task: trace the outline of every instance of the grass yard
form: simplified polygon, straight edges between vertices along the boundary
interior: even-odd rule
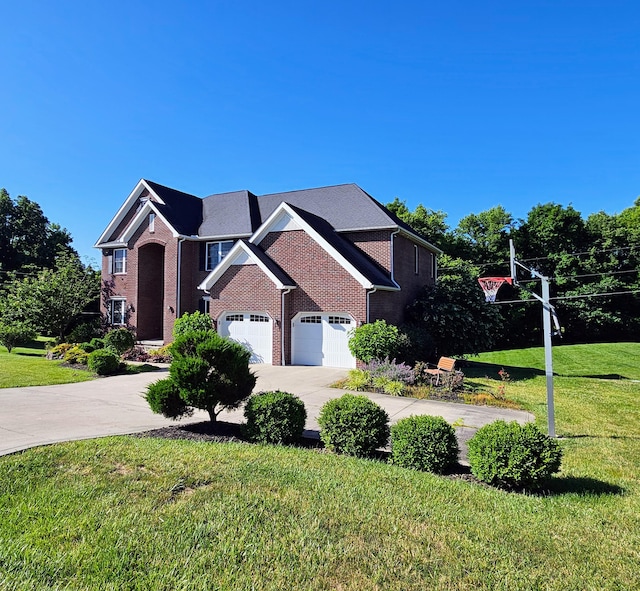
[[[73,369],[61,366],[62,361],[51,361],[44,358],[46,339],[39,339],[32,343],[30,347],[15,347],[10,354],[5,347],[0,346],[0,388],[34,386],[80,382],[94,379],[93,375],[87,371]]]
[[[637,361],[640,344],[617,354],[614,346],[595,345],[585,353],[590,367],[579,368],[580,350],[567,347],[557,364],[556,395],[557,426],[564,452],[563,468],[544,496],[508,493],[466,481],[424,474],[381,463],[336,456],[312,450],[227,443],[204,443],[121,437],[54,445],[0,458],[0,589],[51,589],[268,590],[283,589],[424,590],[612,590],[640,588],[640,423],[638,413],[640,385],[627,365],[633,355]],[[494,387],[498,381],[484,377],[504,366],[514,378],[506,384],[506,396],[533,410],[541,427],[546,426],[544,377],[539,372],[543,351],[495,353],[464,370],[478,375],[469,379]],[[584,376],[622,374],[628,379],[604,379]],[[605,358],[605,350],[612,352],[606,370],[596,360]]]

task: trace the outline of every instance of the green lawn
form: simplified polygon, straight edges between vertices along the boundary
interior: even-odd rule
[[[640,343],[603,343],[594,345],[578,345],[556,346],[552,347],[554,374],[566,377],[590,377],[594,378],[640,380]],[[545,368],[544,348],[539,347],[518,350],[490,352],[471,358],[472,362],[488,365],[487,371],[491,371],[493,366],[506,367],[508,371],[517,377],[530,377],[544,372]]]
[[[95,378],[90,372],[63,367],[60,361],[50,361],[45,358],[45,339],[39,339],[27,347],[15,347],[10,354],[5,347],[0,346],[0,388],[32,386],[69,383],[86,381]]]
[[[597,345],[585,349],[589,367],[579,368],[579,350],[566,349],[569,359],[557,363],[560,376],[556,380],[556,408],[564,453],[563,468],[544,496],[507,493],[469,482],[414,472],[373,461],[357,460],[304,449],[120,437],[55,445],[0,458],[0,589],[235,589],[472,590],[610,590],[640,589],[640,458],[639,383],[626,379],[600,379],[577,376],[616,374],[625,375],[628,358],[639,351],[622,344],[623,359],[614,347]],[[473,379],[494,387],[497,381],[484,377],[483,368],[521,367],[526,375],[507,383],[506,395],[535,412],[538,423],[545,426],[544,381],[538,362],[521,365],[530,352],[495,354]],[[613,352],[606,373],[593,360],[603,358],[605,349]]]

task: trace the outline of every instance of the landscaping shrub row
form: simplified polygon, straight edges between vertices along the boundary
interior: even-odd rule
[[[87,366],[90,370],[98,375],[111,375],[121,370],[123,366],[121,360],[162,363],[169,363],[172,359],[168,346],[147,352],[140,347],[136,347],[133,335],[127,328],[118,328],[109,332],[103,337],[94,337],[85,342],[63,342],[49,349],[47,353],[47,358],[53,360],[57,359],[69,364]]]
[[[442,474],[457,463],[459,449],[454,428],[440,416],[413,416],[400,420],[389,429],[389,418],[385,410],[365,396],[346,394],[341,397],[329,401],[322,407],[318,420],[320,427],[320,437],[326,448],[336,453],[368,458],[373,456],[391,440],[390,462],[401,467]],[[535,489],[540,487],[549,477],[560,469],[561,449],[556,441],[546,436],[533,424],[522,425],[497,421],[481,428],[469,442],[469,461],[473,475],[481,481],[505,489]],[[260,443],[293,444],[302,437],[306,415],[303,401],[289,393],[276,391],[259,393],[249,398],[244,411],[246,423],[243,427],[244,434],[249,440]]]

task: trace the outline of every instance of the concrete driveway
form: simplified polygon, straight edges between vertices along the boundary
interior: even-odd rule
[[[166,368],[158,372],[103,378],[81,383],[47,386],[0,389],[0,456],[36,446],[66,441],[145,431],[177,423],[151,412],[143,396],[146,386],[150,383],[166,376]],[[346,391],[327,387],[332,383],[346,375],[346,370],[320,367],[254,365],[253,369],[258,378],[255,392],[278,389],[296,394],[304,401],[308,415],[306,434],[312,436],[318,432],[317,416],[321,407],[327,400],[341,396]],[[533,420],[532,414],[521,411],[420,400],[369,393],[370,398],[387,410],[392,423],[407,416],[425,414],[442,416],[449,422],[461,421],[465,425],[456,430],[464,451],[464,442],[481,426],[498,419],[513,420],[523,423]],[[221,413],[220,420],[243,423],[242,410]],[[208,420],[208,414],[199,410],[192,417],[177,422],[183,424]]]

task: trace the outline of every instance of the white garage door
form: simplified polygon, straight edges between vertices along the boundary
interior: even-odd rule
[[[292,323],[292,364],[297,365],[310,365],[351,368],[356,367],[356,360],[348,349],[349,331],[356,326],[354,319],[348,315],[309,313],[297,314]]]
[[[250,362],[272,364],[272,343],[273,335],[272,320],[266,313],[258,312],[234,312],[223,314],[218,323],[219,334],[242,344],[250,350],[252,354]]]

